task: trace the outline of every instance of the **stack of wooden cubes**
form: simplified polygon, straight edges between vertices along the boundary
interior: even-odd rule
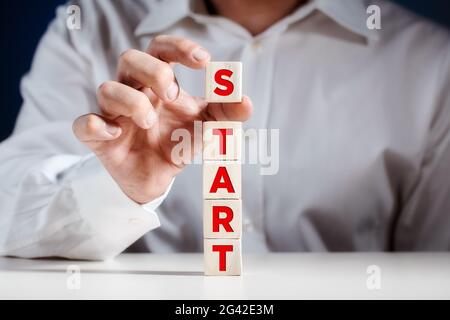
[[[241,171],[242,137],[242,123],[229,121],[212,121],[203,123],[203,203],[205,275],[241,275],[242,269],[242,254],[241,247],[242,225]],[[207,65],[206,76],[206,89],[205,96],[207,101],[211,103],[234,103],[242,101],[242,64],[238,62],[212,62]]]

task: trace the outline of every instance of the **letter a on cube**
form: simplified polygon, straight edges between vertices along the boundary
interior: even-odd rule
[[[239,162],[223,161],[206,161],[203,165],[203,199],[241,199],[241,166]]]
[[[205,98],[207,102],[211,102],[237,103],[242,101],[242,62],[208,62],[206,69]]]

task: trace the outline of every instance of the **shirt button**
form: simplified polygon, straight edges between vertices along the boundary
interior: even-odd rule
[[[250,232],[254,230],[253,224],[251,222],[248,218],[245,218],[243,221],[243,230],[246,231]]]
[[[256,41],[252,43],[252,49],[255,51],[259,52],[262,48],[262,43],[260,41]]]
[[[254,134],[253,135],[253,131],[247,131],[249,132],[248,133],[244,135],[243,140],[245,144],[249,143],[249,142],[257,139],[256,133]],[[245,130],[246,132],[248,128],[245,128],[244,126],[244,132],[245,134]]]
[[[129,218],[128,221],[129,224],[137,224],[141,223],[141,219],[137,218]]]

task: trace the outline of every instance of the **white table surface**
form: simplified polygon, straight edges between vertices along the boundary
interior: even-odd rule
[[[198,299],[387,299],[413,299],[417,298],[432,299],[450,299],[450,254],[445,253],[391,254],[378,253],[374,254],[349,253],[335,254],[304,254],[293,254],[244,255],[244,274],[240,277],[205,277],[202,273],[203,263],[201,254],[180,254],[166,255],[144,254],[124,254],[111,261],[103,262],[86,262],[59,260],[33,260],[6,258],[0,258],[0,299]],[[381,271],[381,290],[369,290],[366,285],[368,276],[366,270],[369,265],[378,265]],[[81,288],[77,290],[69,290],[67,286],[67,266],[76,264],[81,268],[80,280]]]

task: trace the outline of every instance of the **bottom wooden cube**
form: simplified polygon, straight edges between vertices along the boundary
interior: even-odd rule
[[[204,271],[205,275],[209,275],[214,276],[218,275],[231,276],[237,276],[242,274],[242,262],[241,239],[204,239],[204,263],[205,269]]]

